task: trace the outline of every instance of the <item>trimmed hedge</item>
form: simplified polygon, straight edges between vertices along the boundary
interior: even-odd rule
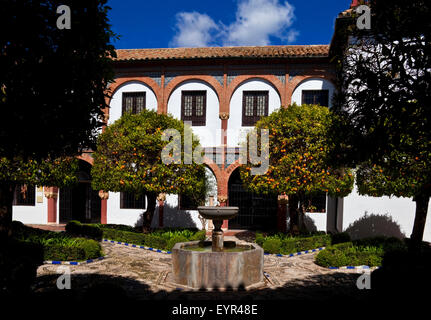
[[[43,260],[77,261],[97,258],[103,255],[100,243],[97,241],[91,239],[72,237],[70,234],[61,232],[52,232],[28,227],[19,222],[14,221],[12,224],[12,238],[16,240],[36,245],[43,249]],[[86,228],[82,225],[80,230],[85,230],[89,234],[94,234],[94,229],[93,227],[89,233],[90,228]],[[76,224],[72,224],[72,231]]]
[[[178,242],[182,242],[200,240],[205,240],[205,230],[199,231],[184,230],[178,231],[168,231],[158,230],[152,233],[145,234],[136,232],[124,231],[111,228],[102,228],[103,232],[103,237],[106,239],[140,245],[165,250],[172,250],[172,247]]]
[[[83,237],[92,239],[101,240],[102,238],[103,232],[100,227],[99,225],[93,224],[82,224],[81,222],[77,221],[69,221],[65,227],[66,233],[75,236]]]
[[[308,236],[292,237],[288,235],[283,234],[279,234],[271,236],[262,236],[264,235],[256,232],[256,238],[255,242],[264,248],[265,253],[278,254],[289,254],[307,250],[315,249],[321,247],[325,247],[331,244],[331,239],[330,235],[320,234]]]
[[[398,252],[407,251],[407,247],[403,241],[396,238],[390,238],[378,237],[376,238],[371,238],[349,242],[336,244],[329,247],[319,253],[316,257],[316,264],[325,267],[332,267],[353,266],[366,265],[371,267],[376,266],[381,266],[384,255],[393,252]]]

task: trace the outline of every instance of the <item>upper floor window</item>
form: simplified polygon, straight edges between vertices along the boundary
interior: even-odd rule
[[[191,121],[193,126],[205,126],[206,122],[206,91],[182,91],[181,112],[181,120],[186,121]]]
[[[146,93],[144,92],[123,92],[122,97],[122,114],[128,113],[137,114],[141,112],[145,109],[146,103]]]
[[[145,195],[139,195],[137,197],[134,193],[126,192],[121,192],[120,195],[120,208],[123,209],[145,209]]]
[[[263,116],[268,116],[268,103],[269,91],[243,91],[243,99],[242,122],[242,126],[254,126],[257,121]]]
[[[35,206],[35,188],[34,186],[26,185],[17,185],[15,188],[14,196],[13,201],[13,205],[26,206]]]
[[[311,104],[324,106],[328,107],[329,105],[329,90],[302,90],[302,104]]]

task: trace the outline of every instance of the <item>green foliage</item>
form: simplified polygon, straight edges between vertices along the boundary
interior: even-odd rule
[[[165,250],[171,250],[175,243],[180,242],[203,240],[205,240],[205,230],[196,231],[188,230],[172,230],[166,231],[162,229],[161,230],[157,230],[151,233],[144,233],[125,231],[119,229],[115,229],[111,227],[105,228],[102,227],[103,233],[103,237],[106,239],[144,246]]]
[[[396,238],[375,237],[377,238],[371,238],[359,240],[351,242],[346,242],[333,245],[320,252],[316,257],[316,263],[321,266],[326,267],[357,266],[361,265],[374,266],[381,266],[384,255],[396,252],[406,251],[407,247],[404,242]]]
[[[96,241],[91,239],[79,238],[66,238],[52,239],[47,240],[45,239],[34,239],[28,240],[43,245],[44,251],[44,260],[69,261],[77,261],[97,258],[103,256],[102,250],[100,244]]]
[[[315,105],[306,105],[298,106],[294,104],[286,108],[282,108],[272,113],[268,117],[264,117],[256,123],[255,131],[259,132],[263,129],[269,130],[269,146],[264,145],[260,148],[269,148],[269,169],[265,175],[251,175],[251,164],[241,166],[241,177],[248,189],[257,193],[288,194],[286,195],[297,194],[312,195],[319,192],[325,192],[334,196],[344,196],[350,193],[353,183],[352,173],[348,170],[331,167],[327,161],[333,147],[327,137],[333,116],[328,108]],[[258,142],[259,149],[261,144]]]
[[[277,234],[270,236],[265,237],[261,234],[257,233],[256,236],[256,243],[263,247],[264,251],[268,253],[279,254],[285,254],[285,255],[307,250],[315,249],[320,247],[324,247],[330,245],[331,241],[330,236],[325,234],[321,235],[305,236],[293,237],[288,235],[282,234]]]
[[[106,0],[91,0],[87,1],[59,0],[23,1],[3,0],[0,15],[0,26],[3,31],[0,40],[0,108],[2,112],[0,119],[0,158],[29,157],[41,160],[50,155],[55,158],[61,155],[74,155],[84,148],[92,147],[103,116],[103,108],[108,107],[105,98],[107,85],[113,78],[112,57],[117,56],[111,41],[115,36],[110,29]],[[62,30],[56,27],[56,21],[59,16],[56,11],[59,5],[68,5],[71,9],[71,30]]]
[[[350,242],[351,240],[351,238],[349,234],[345,232],[340,232],[342,233],[336,233],[331,235],[331,244],[334,245],[340,243]]]
[[[127,191],[139,194],[152,193],[183,193],[204,198],[206,189],[205,169],[203,165],[181,163],[163,164],[161,155],[163,148],[167,146],[169,141],[162,141],[162,133],[168,129],[175,129],[180,133],[183,141],[185,132],[191,134],[189,127],[185,127],[183,123],[170,115],[158,114],[154,111],[145,110],[139,114],[128,114],[124,115],[112,125],[108,126],[104,132],[99,136],[97,149],[94,155],[94,164],[92,168],[92,185],[94,189],[114,191]],[[184,149],[174,152],[179,155],[184,159]],[[194,151],[198,146],[198,140],[194,136]]]
[[[168,250],[172,250],[172,249],[176,243],[185,242],[189,241],[188,240],[185,236],[181,236],[175,235],[177,236],[174,236],[168,240],[167,245]]]
[[[73,236],[77,236],[86,237],[98,240],[102,239],[103,232],[99,226],[100,225],[94,224],[82,224],[78,221],[69,221],[66,226],[65,228],[66,232],[67,233]]]
[[[431,79],[429,71],[431,67],[431,56],[429,52],[431,33],[431,25],[428,18],[431,13],[430,1],[420,0],[405,1],[401,0],[388,1],[374,0],[369,2],[372,14],[372,29],[364,31],[355,27],[357,15],[339,22],[345,25],[334,34],[338,48],[330,48],[334,55],[333,60],[337,62],[337,80],[339,89],[334,102],[334,112],[343,119],[333,127],[332,131],[338,149],[336,162],[346,166],[357,167],[357,185],[359,193],[377,197],[384,196],[410,197],[416,202],[416,217],[411,238],[419,245],[423,237],[428,204],[431,194],[431,117],[429,108],[431,99]]]
[[[35,245],[42,248],[44,260],[76,261],[90,259],[99,257],[103,255],[99,242],[89,239],[72,237],[64,233],[51,232],[24,226],[22,223],[14,221],[11,228],[12,232],[12,238],[19,241]]]
[[[8,158],[2,157],[4,158],[0,158],[0,182],[6,182],[14,184],[26,184],[40,186],[54,185],[59,187],[73,184],[78,182],[76,174],[78,167],[78,160],[73,158],[62,158],[52,159],[48,157],[43,160],[39,161],[31,159],[26,160],[18,157]]]

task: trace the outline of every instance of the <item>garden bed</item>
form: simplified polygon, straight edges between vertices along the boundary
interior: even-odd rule
[[[278,234],[267,236],[261,233],[256,233],[256,237],[255,242],[263,248],[265,253],[286,255],[308,250],[324,247],[331,245],[331,236],[323,233],[312,235],[293,237],[289,235],[283,234]]]
[[[381,266],[385,255],[392,252],[407,252],[407,245],[402,240],[395,238],[375,237],[377,238],[372,238],[336,244],[328,247],[317,255],[315,263],[323,267],[333,267],[356,266],[363,266],[363,265],[371,267]]]
[[[29,243],[41,248],[44,260],[69,261],[80,261],[98,258],[103,255],[100,243],[98,241],[91,239],[78,237],[74,237],[69,234],[61,232],[55,232],[42,230],[28,227],[19,222],[14,221],[12,225],[12,237],[17,241],[25,243]]]

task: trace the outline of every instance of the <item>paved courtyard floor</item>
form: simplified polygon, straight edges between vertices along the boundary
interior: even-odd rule
[[[113,296],[117,298],[134,299],[190,300],[199,299],[205,300],[212,299],[235,300],[274,300],[278,299],[305,300],[327,300],[332,298],[355,299],[361,299],[364,293],[356,288],[356,280],[361,274],[354,270],[331,270],[317,266],[314,262],[315,254],[311,254],[292,257],[278,257],[270,255],[264,256],[264,284],[252,289],[229,291],[220,290],[204,291],[194,291],[177,285],[172,281],[171,262],[171,255],[104,242],[102,246],[107,258],[103,260],[84,265],[74,266],[69,266],[71,274],[71,290],[58,290],[56,284],[59,274],[59,265],[43,265],[38,268],[35,292],[41,295],[73,294],[77,297],[88,295],[96,295],[100,298]],[[226,240],[234,240],[234,237],[226,237]]]

